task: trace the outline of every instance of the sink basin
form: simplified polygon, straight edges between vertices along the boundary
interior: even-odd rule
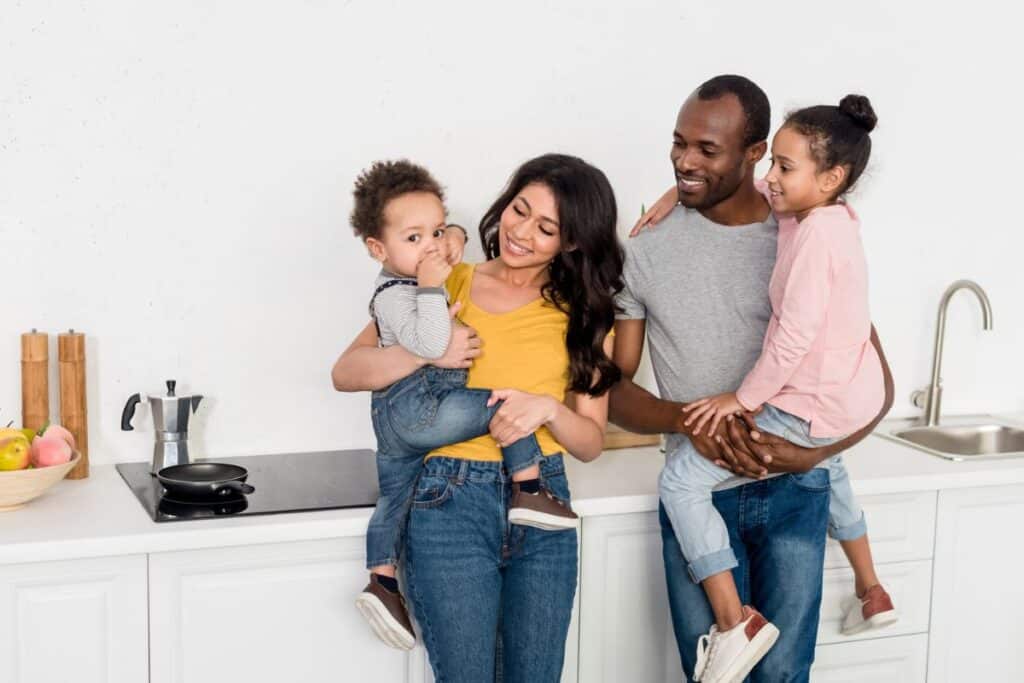
[[[943,420],[946,424],[927,427],[908,420],[878,432],[881,436],[943,458],[957,461],[1017,457],[1024,456],[1024,429],[1004,424],[989,416],[978,416],[973,418],[948,418]]]

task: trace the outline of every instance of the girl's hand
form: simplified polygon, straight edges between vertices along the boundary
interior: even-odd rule
[[[678,202],[678,192],[677,188],[673,186],[655,202],[656,203],[642,215],[629,234],[629,237],[634,237],[647,227],[653,226],[659,222],[672,211]]]
[[[534,394],[514,389],[495,389],[492,393],[487,405],[492,406],[499,401],[504,401],[490,422],[489,431],[499,447],[503,448],[534,432],[540,427],[554,419],[560,404],[551,396]]]
[[[717,430],[720,420],[728,416],[745,410],[737,399],[735,393],[731,392],[703,398],[683,406],[682,410],[690,416],[684,423],[687,427],[696,421],[696,425],[693,431],[693,435],[699,435],[703,427],[710,420],[711,424],[707,435],[714,434]]]

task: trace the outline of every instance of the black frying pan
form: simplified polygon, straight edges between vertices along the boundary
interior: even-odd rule
[[[162,469],[156,474],[157,478],[171,496],[183,496],[193,499],[213,499],[236,496],[242,494],[249,494],[255,491],[254,487],[245,483],[248,473],[246,468],[231,464],[201,462],[169,466]]]

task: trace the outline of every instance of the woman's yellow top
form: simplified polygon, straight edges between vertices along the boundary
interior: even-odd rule
[[[507,313],[493,315],[475,305],[469,297],[475,265],[463,263],[455,266],[445,283],[452,303],[461,302],[462,306],[458,316],[463,323],[475,329],[483,343],[480,356],[476,358],[468,373],[467,387],[492,389],[511,388],[533,393],[551,395],[561,403],[564,399],[569,379],[569,358],[565,340],[569,317],[541,297]],[[441,456],[480,461],[502,461],[501,451],[490,434],[434,450],[428,456]],[[546,455],[564,452],[564,448],[543,425],[536,433],[541,451]]]

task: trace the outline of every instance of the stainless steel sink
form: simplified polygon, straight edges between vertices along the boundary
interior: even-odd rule
[[[1007,458],[1024,456],[1024,428],[1007,424],[990,416],[965,416],[957,417],[939,416],[942,392],[941,371],[947,309],[952,296],[960,290],[968,290],[976,296],[982,308],[983,329],[991,330],[993,326],[991,306],[987,295],[980,285],[970,280],[957,280],[946,289],[941,298],[939,305],[932,365],[931,382],[928,387],[913,393],[911,399],[916,406],[925,410],[921,419],[885,422],[875,433],[883,437],[934,455],[954,461]]]
[[[940,457],[956,461],[1011,458],[1024,456],[1024,428],[1006,424],[990,416],[947,417],[942,425],[925,426],[915,419],[888,423],[876,433],[886,438]]]

